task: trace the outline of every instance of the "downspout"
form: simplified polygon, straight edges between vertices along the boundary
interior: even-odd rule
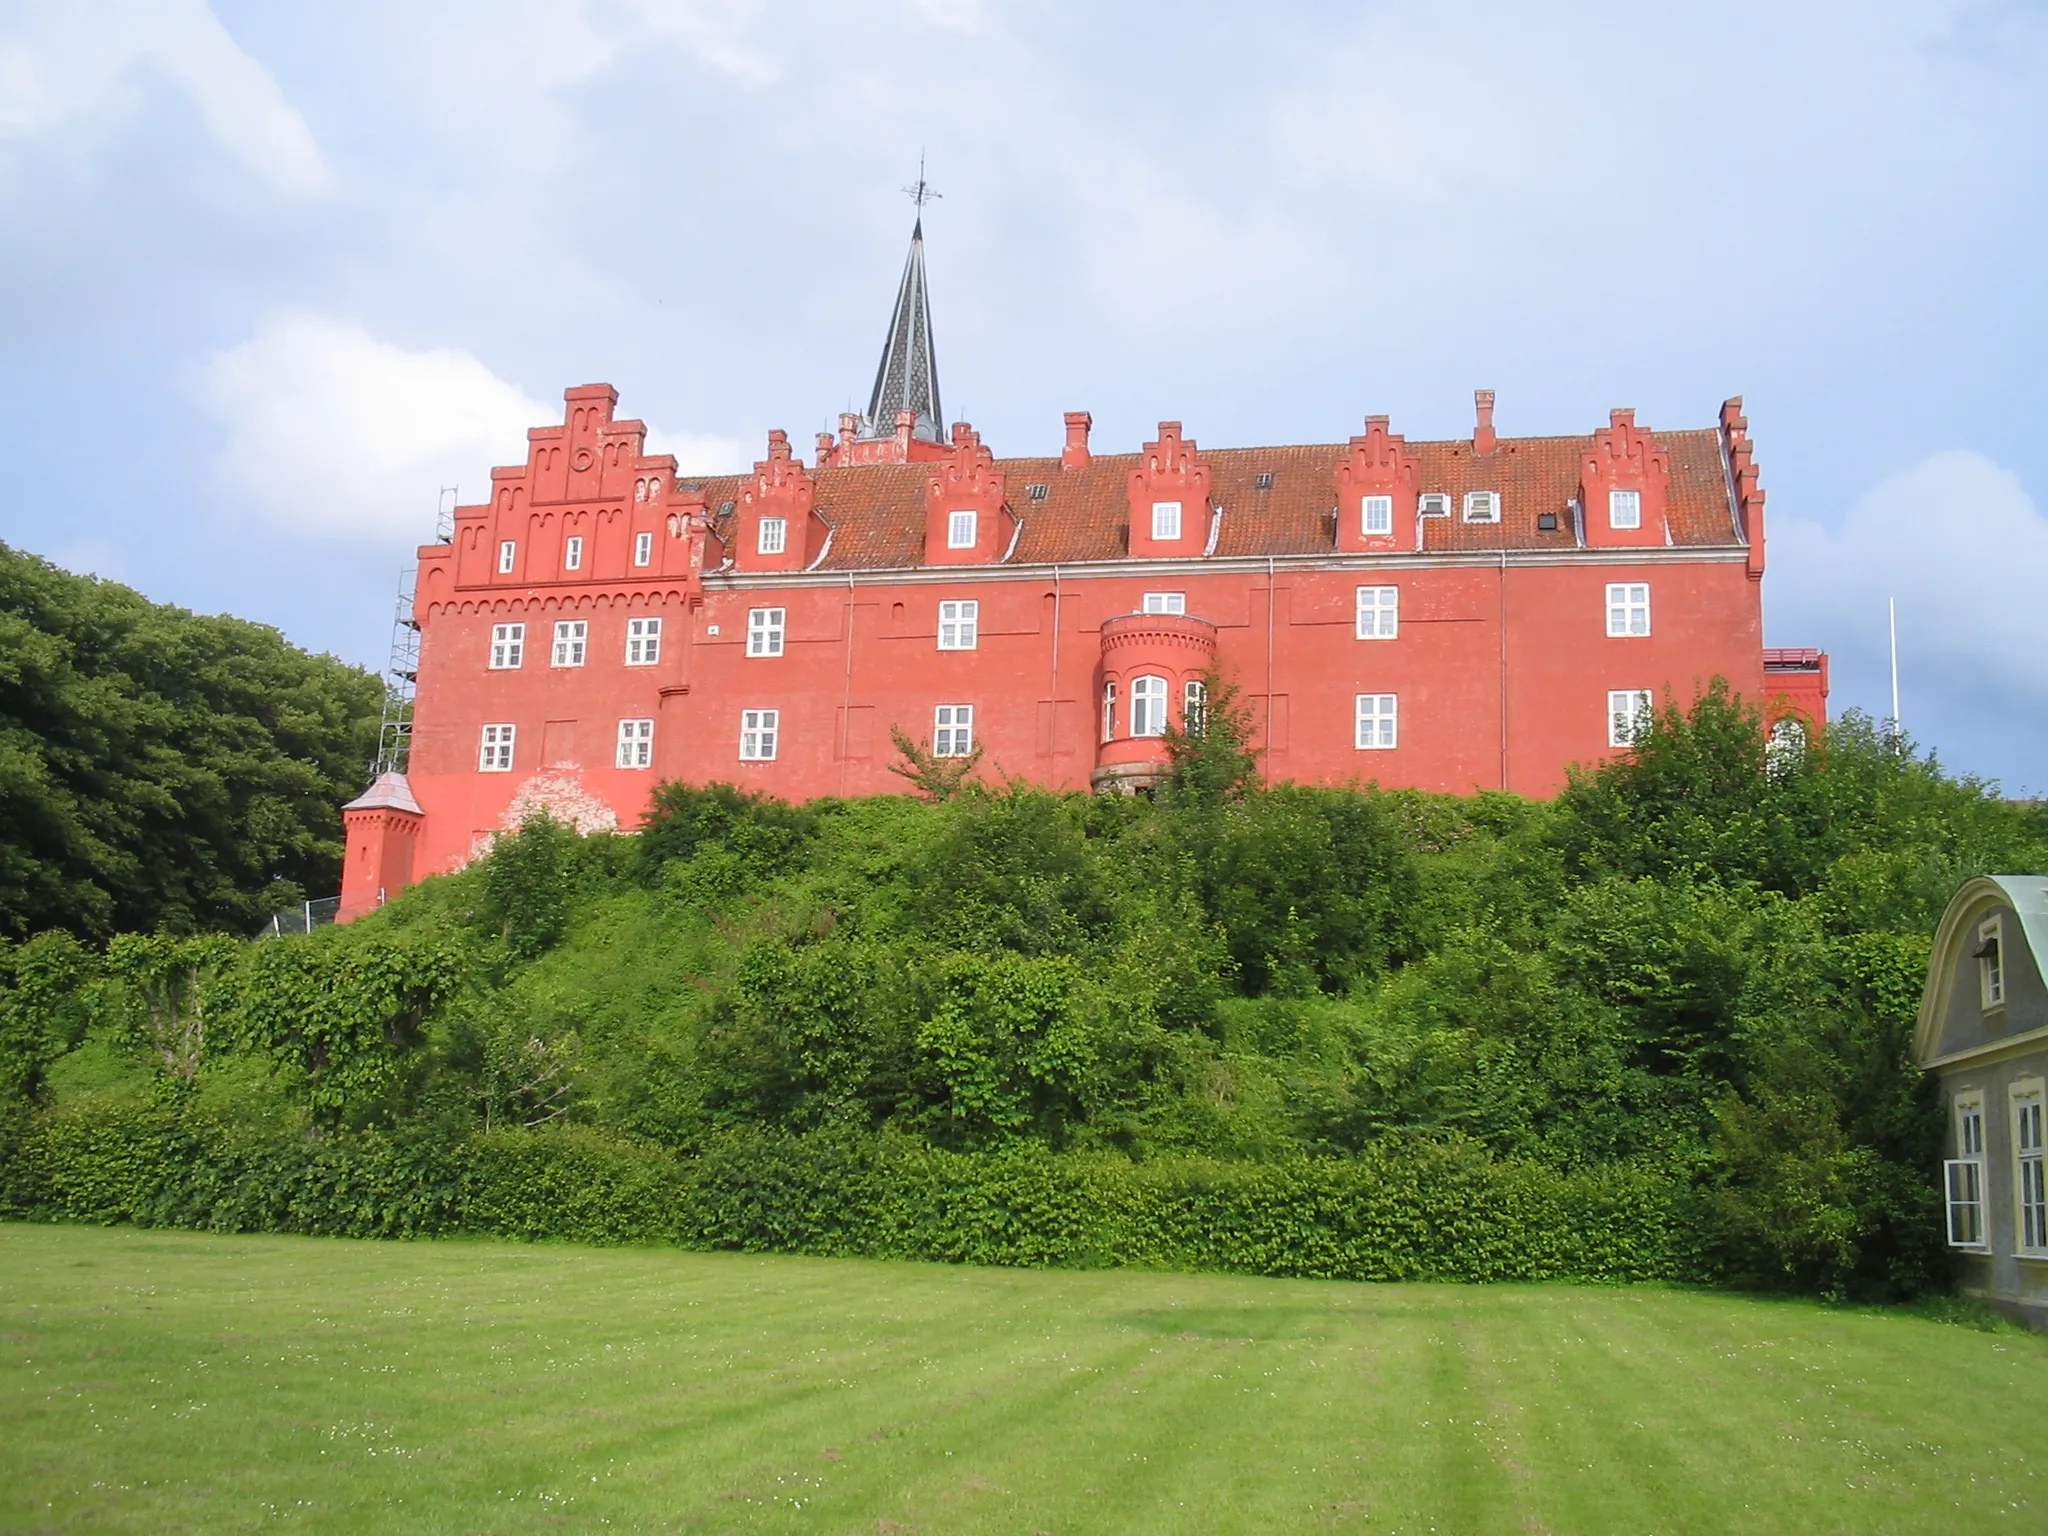
[[[1274,657],[1275,635],[1275,559],[1270,553],[1268,559],[1268,612],[1266,656],[1266,705],[1264,713],[1264,753],[1269,763],[1272,749],[1272,719],[1274,708]]]
[[[856,619],[855,574],[850,568],[847,573],[849,591],[846,626],[846,652],[840,728],[841,740],[841,794],[845,793],[848,774],[850,770],[851,699],[853,671],[854,631]]]
[[[1505,792],[1509,787],[1509,693],[1507,624],[1508,612],[1506,577],[1508,569],[1507,551],[1503,543],[1500,553],[1499,580],[1499,712],[1501,789]]]
[[[1062,595],[1060,566],[1055,562],[1053,569],[1055,584],[1055,602],[1051,651],[1051,684],[1049,692],[1048,743],[1048,780],[1054,779],[1057,772],[1057,715]]]

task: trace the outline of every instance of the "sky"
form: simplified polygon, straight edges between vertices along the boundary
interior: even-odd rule
[[[1419,0],[1341,5],[870,0],[862,6],[677,0],[65,0],[0,1],[0,540],[185,606],[271,622],[298,643],[381,668],[400,576],[447,486],[473,501],[574,384],[607,381],[688,473],[744,468],[777,426],[800,444],[866,399],[908,237],[919,153],[943,198],[924,211],[935,336],[948,415],[972,421],[999,455],[1057,452],[1063,410],[1091,410],[1099,449],[1134,450],[1167,417],[1214,446],[1342,440],[1379,412],[1412,439],[1469,435],[1474,388],[1495,388],[1503,434],[1589,433],[1622,404],[1653,428],[1710,426],[1724,397],[1744,396],[1768,498],[1766,642],[1829,650],[1836,708],[1891,714],[1886,603],[1897,601],[1902,724],[1947,765],[2022,794],[2048,794],[2048,258],[2048,0],[1814,1],[1677,6]]]

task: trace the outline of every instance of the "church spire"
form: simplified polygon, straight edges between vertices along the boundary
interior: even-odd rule
[[[924,181],[922,163],[917,187],[910,189],[919,211],[863,427],[865,437],[878,438],[894,436],[897,414],[907,410],[916,416],[912,437],[943,446],[945,431],[931,330],[922,241],[921,212],[924,203],[937,196]]]

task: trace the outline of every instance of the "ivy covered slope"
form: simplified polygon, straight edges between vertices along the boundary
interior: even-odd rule
[[[1852,717],[1796,758],[1767,761],[1758,719],[1717,689],[1686,715],[1665,709],[1631,757],[1576,780],[1555,803],[1262,785],[1222,680],[1205,737],[1171,741],[1175,773],[1155,799],[1093,798],[981,783],[905,744],[911,795],[793,807],[722,787],[664,786],[639,837],[586,837],[537,821],[461,875],[431,881],[351,928],[252,944],[124,938],[103,956],[59,938],[14,950],[4,1008],[15,1153],[0,1197],[21,1213],[314,1231],[474,1231],[1035,1263],[1127,1263],[1354,1276],[1669,1275],[1883,1297],[1941,1282],[1937,1107],[1905,1057],[1930,933],[1954,884],[1977,871],[2048,868],[2048,817],[1956,779]]]
[[[296,649],[269,627],[152,603],[128,587],[62,571],[37,557],[0,545],[0,935],[18,938],[57,927],[91,939],[122,931],[225,929],[247,933],[278,907],[338,888],[342,848],[339,804],[359,789],[383,702],[380,683],[361,669]]]

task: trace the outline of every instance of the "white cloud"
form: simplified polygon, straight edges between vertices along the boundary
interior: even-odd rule
[[[273,319],[252,338],[211,358],[200,378],[200,400],[228,434],[218,471],[255,512],[295,533],[339,538],[411,536],[416,543],[431,536],[436,495],[443,485],[464,484],[471,500],[485,493],[490,466],[523,460],[526,428],[560,419],[560,408],[545,406],[502,380],[468,352],[452,349],[408,351],[377,339],[353,322],[299,311]]]
[[[40,140],[122,120],[138,105],[138,81],[152,74],[169,81],[189,98],[217,145],[282,191],[311,196],[328,190],[330,174],[312,132],[267,70],[238,46],[205,0],[69,0],[63,5],[12,8],[12,29],[0,27],[0,140]]]
[[[200,378],[199,399],[227,432],[217,471],[251,511],[287,531],[312,537],[420,542],[430,536],[440,487],[459,484],[467,502],[486,493],[491,466],[524,461],[527,428],[561,421],[561,407],[534,400],[466,351],[450,348],[410,351],[377,339],[354,322],[299,311],[273,319],[250,339],[211,358]],[[729,438],[649,428],[651,450],[676,453],[684,473],[715,473],[745,466],[742,445]]]
[[[2048,713],[2048,668],[2043,667],[2043,593],[2048,591],[2048,519],[2014,474],[1974,451],[1943,451],[1876,485],[1853,505],[1837,530],[1792,517],[1768,523],[1772,642],[1822,645],[1832,651],[1849,698],[1881,715],[1888,713],[1887,598],[1897,598],[1905,724],[1918,739],[1935,743],[1986,719],[2002,722],[2005,733],[2038,736]]]

